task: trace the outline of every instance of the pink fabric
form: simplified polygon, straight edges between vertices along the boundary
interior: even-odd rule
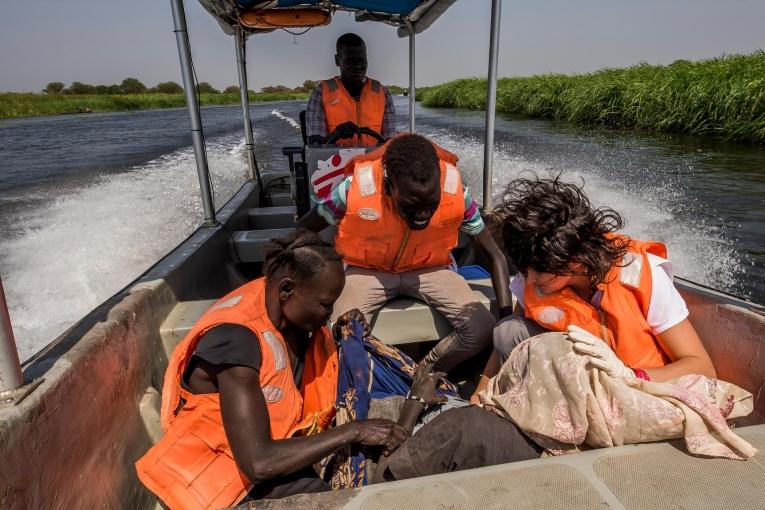
[[[553,454],[563,454],[581,450],[679,438],[684,437],[689,452],[693,454],[742,460],[753,456],[758,450],[732,432],[727,423],[727,419],[748,415],[752,410],[753,402],[751,394],[735,385],[700,375],[688,375],[663,383],[634,378],[613,378],[588,363],[588,357],[576,354],[563,333],[546,333],[525,341],[516,347],[499,372],[479,396],[483,405],[490,406],[500,415],[513,421],[536,442]]]

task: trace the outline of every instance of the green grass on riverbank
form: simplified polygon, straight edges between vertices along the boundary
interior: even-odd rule
[[[100,112],[180,107],[185,106],[185,96],[181,94],[162,94],[158,93],[122,95],[68,95],[21,93],[0,93],[0,119],[30,116],[49,115],[86,112],[87,111]],[[285,100],[307,100],[308,93],[250,93],[250,101],[259,102]],[[201,94],[201,102],[202,106],[239,104],[240,98],[238,94]]]
[[[522,78],[505,78],[498,81],[497,111],[539,118],[563,120],[580,123],[707,135],[743,142],[765,143],[765,52],[758,51],[750,55],[734,55],[695,62],[677,61],[668,66],[640,65],[622,69],[607,69],[584,75],[549,74]],[[485,79],[472,78],[453,81],[417,92],[425,106],[485,109],[487,84]]]

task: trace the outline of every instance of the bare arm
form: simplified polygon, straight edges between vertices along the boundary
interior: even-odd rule
[[[494,349],[483,371],[480,376],[477,386],[470,399],[470,404],[479,404],[478,394],[486,388],[490,379],[498,373],[501,367],[501,360],[499,352]],[[524,312],[519,302],[517,300],[512,314],[520,317],[524,317]]]
[[[512,300],[509,288],[509,279],[507,263],[505,258],[488,229],[484,228],[480,233],[471,237],[481,252],[489,261],[491,266],[490,270],[491,274],[492,284],[496,295],[500,318],[511,315],[512,311]]]
[[[436,394],[436,388],[439,381],[446,376],[446,372],[432,372],[433,363],[422,362],[417,367],[410,392],[410,397],[416,397],[423,400],[407,399],[402,406],[399,416],[398,424],[405,429],[410,436],[421,413],[427,406],[439,403],[445,402],[448,398]]]
[[[320,232],[329,226],[327,222],[318,212],[316,205],[314,205],[311,210],[298,220],[296,227],[299,228],[304,228],[316,232]]]
[[[371,420],[348,423],[317,435],[276,440],[271,439],[269,415],[264,396],[260,387],[258,370],[243,366],[224,366],[217,376],[224,429],[237,465],[253,484],[293,473],[314,463],[341,447],[356,442],[369,445],[384,445],[397,426],[389,420]]]
[[[656,336],[663,349],[673,361],[663,367],[644,369],[653,380],[661,382],[670,380],[688,374],[701,374],[710,377],[716,377],[714,366],[690,320],[686,319]]]

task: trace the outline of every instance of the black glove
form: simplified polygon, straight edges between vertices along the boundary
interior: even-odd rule
[[[346,139],[351,138],[357,135],[359,130],[358,126],[354,122],[349,121],[342,124],[338,125],[334,131],[330,136],[338,135],[340,139]]]

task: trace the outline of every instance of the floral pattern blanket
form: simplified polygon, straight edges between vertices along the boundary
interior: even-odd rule
[[[588,358],[573,351],[571,342],[562,333],[547,333],[527,340],[517,346],[499,372],[479,396],[481,403],[518,425],[527,435],[554,456],[591,448],[598,448],[679,438],[683,437],[691,454],[744,460],[756,454],[757,450],[730,429],[726,420],[747,415],[752,411],[753,399],[750,393],[732,384],[700,375],[686,375],[668,382],[653,382],[635,378],[613,378],[588,363]]]

